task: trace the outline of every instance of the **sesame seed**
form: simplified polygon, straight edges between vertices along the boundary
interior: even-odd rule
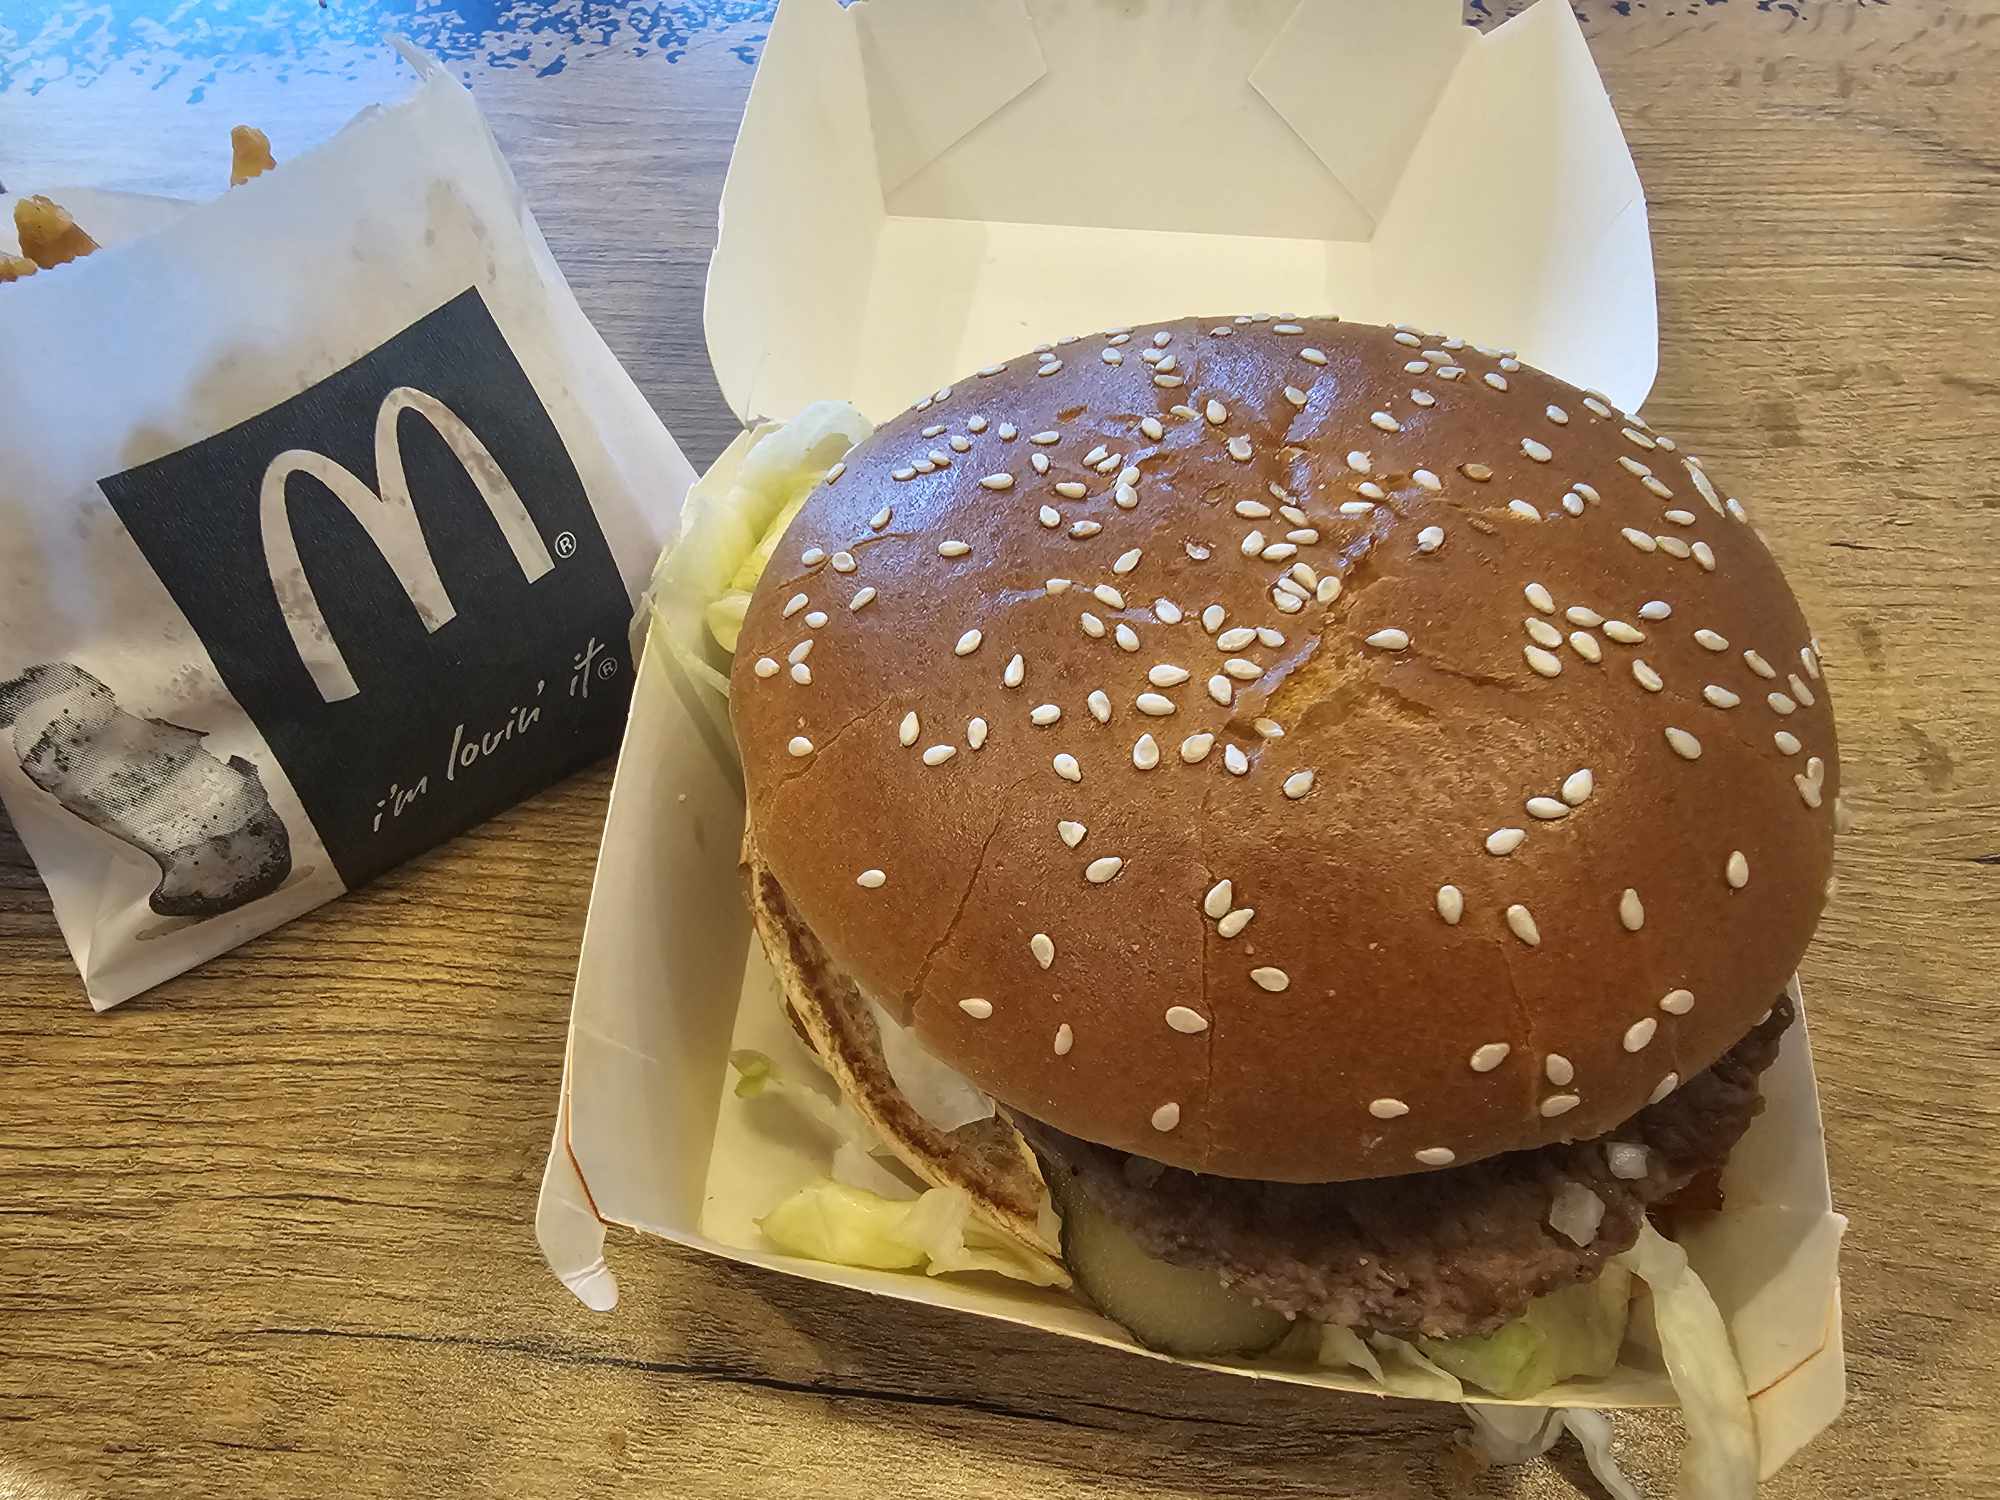
[[[1102,529],[1101,523],[1086,520],[1073,523],[1068,529],[1068,534],[1073,538],[1082,539],[1097,535]]]
[[[1643,632],[1626,622],[1614,619],[1606,621],[1603,626],[1604,633],[1615,642],[1628,645],[1642,643],[1646,638]]]
[[[1524,626],[1529,636],[1539,644],[1552,649],[1561,646],[1563,639],[1563,633],[1545,620],[1535,616],[1525,618]]]
[[[1053,486],[1057,494],[1063,498],[1075,500],[1083,498],[1087,492],[1085,485],[1075,481],[1062,481]]]
[[[1219,604],[1211,604],[1204,609],[1200,618],[1204,629],[1212,634],[1220,627],[1226,617],[1226,610]]]
[[[758,658],[753,668],[756,675],[761,678],[768,678],[776,674],[779,669],[779,664],[772,658],[768,656]]]
[[[943,764],[957,754],[956,747],[948,744],[937,744],[929,747],[922,753],[922,761],[926,766],[933,767]]]
[[[1080,782],[1082,778],[1079,764],[1073,755],[1066,753],[1060,753],[1053,757],[1052,765],[1057,774],[1067,781]]]
[[[1303,332],[1302,327],[1295,323],[1287,322],[1281,322],[1273,325],[1271,332],[1286,335],[1296,335]]]
[[[892,507],[885,505],[872,515],[868,524],[872,530],[879,531],[885,528],[890,522],[893,512]]]
[[[1224,939],[1233,939],[1243,931],[1255,914],[1255,909],[1246,907],[1231,910],[1217,922],[1217,934]]]
[[[1134,746],[1132,757],[1135,767],[1143,771],[1156,768],[1160,761],[1160,752],[1157,742],[1149,732],[1141,736]]]
[[[1462,893],[1455,885],[1446,884],[1439,887],[1435,900],[1436,908],[1441,918],[1449,925],[1458,925],[1462,918],[1464,909],[1464,901]]]
[[[1510,854],[1520,847],[1526,837],[1525,830],[1514,827],[1501,827],[1489,834],[1484,842],[1484,847],[1489,854],[1502,857]]]
[[[1423,341],[1413,333],[1406,330],[1400,330],[1393,334],[1396,342],[1412,347],[1420,347]]]
[[[1594,396],[1586,396],[1585,403],[1586,407],[1599,416],[1608,419],[1612,414],[1610,408],[1602,401]]]
[[[1632,888],[1626,888],[1621,895],[1618,908],[1618,913],[1621,924],[1627,931],[1635,932],[1642,929],[1644,921],[1644,910],[1642,902],[1636,890]]]
[[[1547,1055],[1544,1061],[1544,1073],[1549,1082],[1558,1087],[1565,1087],[1574,1080],[1574,1066],[1563,1054],[1552,1053]]]
[[[974,434],[979,434],[985,431],[988,425],[986,417],[979,415],[975,415],[967,420],[967,430]]]
[[[1366,500],[1343,501],[1339,507],[1339,512],[1344,516],[1353,517],[1367,515],[1375,509],[1374,502]]]
[[[1661,1102],[1678,1087],[1679,1079],[1677,1074],[1670,1072],[1663,1077],[1649,1096],[1648,1104]]]
[[[815,609],[807,612],[803,617],[804,624],[810,629],[820,629],[828,623],[828,616],[825,611]]]
[[[1625,1032],[1622,1039],[1623,1049],[1629,1053],[1636,1053],[1644,1049],[1652,1040],[1657,1030],[1657,1018],[1647,1016],[1633,1023]]]
[[[1445,539],[1443,527],[1432,525],[1421,529],[1417,537],[1417,551],[1426,554],[1436,552],[1442,545]]]
[[[1666,619],[1672,615],[1671,606],[1664,600],[1651,600],[1642,604],[1638,612],[1641,618],[1651,621]]]
[[[1094,689],[1087,696],[1086,702],[1092,717],[1100,723],[1108,723],[1111,715],[1111,704],[1108,696],[1102,689]]]
[[[1799,654],[1800,660],[1810,678],[1816,681],[1822,676],[1817,652],[1811,644],[1800,648]]]
[[[1044,703],[1033,708],[1030,713],[1031,723],[1039,727],[1045,727],[1055,724],[1060,720],[1062,711],[1059,705],[1052,703]]]
[[[1321,577],[1315,588],[1315,599],[1322,604],[1328,604],[1337,599],[1342,590],[1342,583],[1340,577],[1333,575]]]
[[[1693,513],[1682,509],[1669,509],[1663,513],[1664,518],[1677,525],[1688,526],[1695,524],[1697,518]]]
[[[1729,689],[1718,684],[1711,683],[1704,686],[1702,690],[1702,696],[1710,705],[1720,709],[1727,709],[1735,707],[1741,702],[1740,695]]]
[[[1650,477],[1651,473],[1649,466],[1627,455],[1620,455],[1617,460],[1620,466],[1636,477]]]
[[[1404,372],[1410,374],[1423,374],[1428,373],[1430,366],[1425,360],[1419,359],[1406,362],[1403,368]]]
[[[979,480],[979,484],[986,489],[994,491],[1004,491],[1010,489],[1014,483],[1014,477],[1007,473],[995,473],[984,476]]]
[[[1584,503],[1581,496],[1572,491],[1563,496],[1561,502],[1562,508],[1573,517],[1582,515],[1584,510]]]
[[[1495,1042],[1484,1044],[1476,1049],[1469,1058],[1469,1065],[1474,1072],[1483,1073],[1491,1072],[1500,1066],[1511,1052],[1511,1047],[1508,1043]]]
[[[970,997],[958,1001],[959,1007],[967,1016],[977,1020],[984,1020],[990,1018],[993,1012],[993,1007],[990,1001],[976,997]]]
[[[940,556],[947,558],[955,558],[967,555],[971,549],[968,544],[960,540],[951,539],[940,543],[938,549]]]
[[[1463,367],[1448,364],[1438,367],[1435,373],[1440,379],[1454,381],[1464,374]]]
[[[1184,384],[1184,377],[1177,375],[1156,373],[1153,377],[1153,382],[1157,387],[1166,388],[1177,388]]]
[[[880,868],[871,868],[861,871],[856,878],[856,884],[865,889],[880,889],[886,882],[886,875]]]
[[[1772,710],[1782,715],[1788,715],[1796,711],[1798,704],[1791,696],[1785,693],[1775,691],[1767,694],[1766,702]]]
[[[1808,807],[1816,809],[1822,805],[1823,795],[1821,785],[1809,777],[1802,775],[1795,775],[1793,780],[1801,798]]]
[[[1654,539],[1660,550],[1678,559],[1686,559],[1692,552],[1688,544],[1677,536],[1667,535],[1656,535]]]
[[[1678,756],[1690,762],[1699,759],[1703,749],[1697,737],[1682,728],[1670,726],[1663,731],[1668,744]]]
[[[1552,451],[1546,445],[1531,437],[1521,439],[1521,451],[1534,462],[1547,463],[1552,459]]]
[[[903,466],[893,469],[890,477],[897,481],[906,481],[914,478],[918,471],[912,466]]]
[[[1125,602],[1121,592],[1110,585],[1101,584],[1093,587],[1093,597],[1111,609],[1125,609]]]
[[[1568,816],[1571,809],[1568,804],[1559,799],[1545,796],[1535,796],[1526,800],[1525,807],[1530,815],[1540,820],[1549,821],[1559,820]]]
[[[1569,419],[1567,412],[1559,406],[1552,404],[1545,407],[1545,415],[1548,420],[1558,425],[1566,425]]]
[[[1483,381],[1493,389],[1504,391],[1509,388],[1509,384],[1503,375],[1493,372],[1487,372],[1482,377]]]
[[[1389,1096],[1372,1100],[1368,1107],[1370,1114],[1376,1118],[1386,1120],[1400,1117],[1409,1114],[1409,1107],[1402,1101]]]
[[[1602,649],[1594,636],[1582,630],[1569,633],[1568,641],[1573,650],[1584,660],[1594,664],[1602,660]]]
[[[1225,745],[1224,754],[1225,769],[1232,775],[1241,776],[1247,774],[1249,763],[1246,753],[1234,743]]]
[[[1642,486],[1658,497],[1664,499],[1670,499],[1674,497],[1674,491],[1655,476],[1648,474],[1641,478]]]
[[[1152,1112],[1151,1122],[1154,1129],[1163,1133],[1173,1131],[1181,1120],[1181,1106],[1176,1102],[1168,1102],[1160,1105]]]
[[[1559,658],[1549,651],[1534,645],[1530,645],[1523,648],[1524,659],[1533,671],[1546,678],[1552,678],[1560,675],[1563,666]]]
[[[1059,835],[1066,846],[1073,849],[1082,841],[1087,832],[1086,825],[1072,820],[1060,820],[1057,825]]]
[[[1741,654],[1746,665],[1758,676],[1767,679],[1773,679],[1777,675],[1774,668],[1754,649],[1748,649]]]
[[[1138,695],[1135,700],[1135,705],[1141,713],[1151,716],[1167,716],[1176,712],[1176,705],[1162,694],[1147,692]]]
[[[1367,499],[1373,501],[1380,501],[1386,499],[1386,491],[1378,484],[1372,481],[1364,481],[1356,486],[1357,493]],[[1363,513],[1373,507],[1362,507]]]
[[[1802,744],[1798,737],[1786,730],[1779,730],[1774,735],[1774,741],[1780,752],[1788,756],[1795,755],[1801,750]]]
[[[1632,664],[1632,674],[1642,687],[1651,692],[1661,692],[1664,679],[1643,659],[1635,658]]]
[[[1067,1023],[1062,1023],[1057,1028],[1053,1043],[1053,1050],[1056,1056],[1066,1056],[1072,1048],[1074,1039],[1072,1027]]]
[[[1263,966],[1252,970],[1249,975],[1252,981],[1267,992],[1282,992],[1289,988],[1290,980],[1288,975],[1284,970],[1269,966]]]
[[[1038,932],[1031,937],[1029,945],[1032,955],[1043,970],[1049,969],[1055,957],[1055,946],[1052,939],[1047,934]]]
[[[1301,799],[1310,791],[1314,783],[1315,774],[1311,769],[1296,772],[1286,778],[1282,787],[1284,796],[1291,800]]]
[[[857,612],[876,599],[879,593],[873,585],[859,589],[849,602],[848,607],[851,612]]]
[[[1226,451],[1231,458],[1238,462],[1248,462],[1253,455],[1252,443],[1248,437],[1239,434],[1231,437],[1226,444]]]
[[[1545,1118],[1555,1118],[1572,1110],[1581,1102],[1578,1095],[1565,1093],[1551,1096],[1543,1100],[1539,1107],[1541,1115]]]
[[[1377,630],[1366,637],[1366,644],[1383,650],[1396,651],[1407,649],[1410,644],[1410,636],[1405,630],[1391,627]]]
[[[1085,634],[1093,638],[1102,638],[1107,631],[1102,620],[1092,612],[1085,611],[1080,614],[1080,625]]]
[[[1122,364],[1123,356],[1121,350],[1115,347],[1107,347],[1101,350],[1101,359],[1107,364],[1116,366]]]
[[[1113,638],[1120,648],[1128,652],[1137,652],[1140,647],[1140,641],[1134,629],[1130,626],[1121,622],[1114,627]]]
[[[1414,1153],[1415,1159],[1424,1165],[1436,1167],[1449,1166],[1455,1159],[1455,1154],[1449,1147],[1433,1146],[1420,1149]]]
[[[1240,541],[1240,550],[1244,556],[1257,556],[1266,544],[1264,534],[1261,530],[1252,528]]]
[[[1540,582],[1531,582],[1524,588],[1524,595],[1532,607],[1544,613],[1553,613],[1555,609],[1554,600],[1549,590]]]
[[[931,449],[926,456],[934,468],[950,468],[950,460],[948,456],[936,449]]]
[[[1562,784],[1560,794],[1564,802],[1573,807],[1582,805],[1594,791],[1594,774],[1587,768],[1581,768],[1569,775]]]
[[[1002,441],[1013,441],[1018,435],[1018,429],[1014,424],[1002,421],[997,430],[998,435]]]
[[[1419,389],[1412,389],[1409,393],[1409,398],[1413,403],[1422,407],[1430,407],[1436,405],[1436,397],[1429,392]]]
[[[1746,856],[1740,851],[1731,851],[1725,866],[1725,877],[1728,885],[1733,889],[1739,890],[1745,887],[1749,880],[1750,872]]]
[[[1067,592],[1072,585],[1071,579],[1063,578],[1050,578],[1045,581],[1044,587],[1047,594],[1052,596]]]
[[[1371,413],[1369,419],[1372,425],[1385,432],[1401,432],[1401,425],[1390,413],[1378,410]]]
[[[1669,991],[1659,1002],[1659,1008],[1668,1014],[1677,1015],[1687,1014],[1693,1008],[1694,997],[1691,991],[1683,988]]]
[[[810,668],[803,662],[792,664],[789,674],[793,682],[802,685],[810,685],[813,679]]]
[[[1651,553],[1657,550],[1657,544],[1651,535],[1632,527],[1623,527],[1620,534],[1633,546],[1644,553]]]
[[[1155,347],[1164,348],[1171,342],[1172,334],[1166,331],[1158,331],[1153,336],[1152,341]]]
[[[1203,909],[1206,916],[1213,920],[1220,919],[1230,910],[1233,903],[1233,882],[1225,878],[1214,884],[1204,896]]]
[[[799,735],[791,738],[788,742],[787,748],[790,755],[796,758],[801,758],[812,753],[814,747],[812,741],[803,735]]]
[[[1517,903],[1506,907],[1505,919],[1510,931],[1524,944],[1531,947],[1539,946],[1540,936],[1534,919],[1526,906]]]
[[[1204,411],[1207,422],[1212,425],[1220,425],[1227,421],[1228,415],[1228,410],[1224,404],[1218,400],[1212,398],[1207,401]]]
[[[1299,357],[1309,363],[1319,366],[1327,365],[1328,359],[1324,352],[1313,346],[1302,346],[1299,351]]]
[[[1191,764],[1199,763],[1209,754],[1214,742],[1214,734],[1203,732],[1188,736],[1183,740],[1179,748],[1180,757],[1184,763]]]
[[[1303,407],[1307,402],[1307,393],[1295,386],[1288,385],[1283,388],[1284,398],[1296,407]]]
[[[1811,690],[1797,673],[1788,674],[1788,684],[1791,689],[1791,695],[1803,706],[1810,707],[1815,705],[1816,699]]]
[[[1036,373],[1038,377],[1048,377],[1060,371],[1063,367],[1063,362],[1059,359],[1045,357],[1045,362],[1039,366]]]
[[[983,639],[983,633],[975,627],[963,633],[954,646],[954,654],[961,657],[969,655],[978,649]]]
[[[1514,499],[1509,501],[1508,508],[1510,513],[1531,521],[1538,521],[1542,519],[1540,512],[1531,504],[1521,499]]]
[[[823,549],[816,546],[807,548],[801,555],[801,565],[808,567],[813,567],[824,561],[827,555]]]
[[[797,593],[788,600],[781,613],[783,618],[789,618],[800,610],[804,608],[808,602],[808,596],[803,593]]]
[[[1372,461],[1368,454],[1359,450],[1350,450],[1346,456],[1345,461],[1351,471],[1363,474],[1372,473]]]
[[[966,736],[969,748],[976,751],[982,748],[988,733],[988,722],[982,717],[974,716],[968,720]]]

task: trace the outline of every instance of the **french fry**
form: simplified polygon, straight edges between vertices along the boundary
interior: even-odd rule
[[[0,252],[0,284],[21,280],[36,273],[40,269],[33,261],[23,257]]]
[[[230,184],[233,188],[275,168],[277,164],[271,152],[268,137],[261,129],[247,125],[237,125],[231,129],[232,158]]]
[[[52,269],[88,255],[100,248],[96,241],[76,224],[68,212],[45,196],[33,196],[16,200],[14,216],[23,256],[42,269]]]

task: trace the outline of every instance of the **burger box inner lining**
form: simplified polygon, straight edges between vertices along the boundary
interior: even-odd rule
[[[1363,0],[1168,5],[1129,15],[1014,0],[929,8],[909,0],[783,0],[732,159],[708,290],[707,335],[723,389],[740,415],[787,415],[812,400],[845,396],[879,421],[926,391],[1064,330],[1250,306],[1406,321],[1501,345],[1636,409],[1657,365],[1645,206],[1625,145],[1571,13],[1547,0],[1482,38],[1459,25],[1457,0],[1378,6]],[[557,1122],[537,1219],[544,1255],[587,1306],[614,1307],[617,1283],[603,1256],[608,1223],[786,1273],[1145,1352],[1070,1296],[990,1277],[880,1272],[785,1257],[763,1243],[753,1221],[830,1164],[832,1144],[770,1102],[736,1099],[728,1052],[753,1047],[799,1078],[814,1068],[781,1016],[775,981],[751,933],[737,871],[743,791],[724,706],[661,650],[660,631],[700,650],[702,600],[662,598],[640,670],[586,923]],[[1683,1240],[1728,1320],[1751,1390],[1766,1474],[1835,1418],[1845,1397],[1836,1257],[1843,1220],[1832,1211],[1808,1042],[1797,1025],[1765,1080],[1766,1108],[1729,1163],[1726,1209]],[[1568,1381],[1522,1404],[1610,1407],[1672,1403],[1665,1375],[1635,1363],[1600,1381]],[[1240,1375],[1380,1394],[1359,1372],[1264,1363],[1214,1365]],[[746,434],[702,482],[723,485],[750,445]],[[1214,80],[1241,70],[1245,81],[1224,107]],[[1131,119],[1158,124],[1134,159]]]

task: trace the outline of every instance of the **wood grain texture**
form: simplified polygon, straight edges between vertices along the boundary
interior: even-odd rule
[[[600,767],[363,891],[105,1017],[91,1018],[26,856],[0,833],[0,1496],[751,1494],[1282,1496],[1572,1495],[1591,1491],[1575,1459],[1478,1476],[1455,1446],[1457,1413],[1412,1403],[1333,1398],[1175,1369],[748,1271],[660,1245],[613,1243],[626,1300],[611,1317],[583,1312],[540,1266],[530,1223],[558,1075],[569,983],[609,779]],[[1844,1258],[1851,1411],[1768,1488],[1774,1497],[2000,1495],[2000,1254],[1991,1227],[2000,1100],[2000,454],[2000,12],[1987,7],[1812,5],[1804,19],[1738,2],[1679,14],[1588,15],[1595,50],[1648,189],[1660,288],[1663,370],[1648,415],[1731,478],[1785,562],[1827,649],[1855,823],[1840,849],[1841,893],[1805,966],[1836,1192],[1854,1221]],[[697,315],[715,200],[749,69],[720,43],[667,67],[584,57],[555,79],[493,75],[477,89],[581,301],[699,464],[734,431],[709,375]],[[82,181],[84,126],[132,135],[142,114],[57,101],[19,119]],[[1666,1494],[1676,1424],[1646,1415],[1620,1419],[1621,1448],[1638,1480]]]

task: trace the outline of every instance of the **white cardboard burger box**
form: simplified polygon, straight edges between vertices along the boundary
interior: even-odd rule
[[[1355,318],[1452,328],[1639,407],[1656,371],[1656,326],[1644,200],[1627,150],[1572,13],[1549,0],[1482,37],[1460,25],[1458,0],[1240,0],[1127,8],[1069,6],[1052,1],[784,0],[770,34],[730,167],[706,304],[709,347],[725,393],[745,423],[835,395],[881,421],[927,390],[1060,331],[1236,308],[1329,309]],[[606,1225],[619,1225],[785,1274],[1013,1322],[1107,1346],[1147,1352],[1070,1296],[984,1276],[930,1277],[817,1263],[774,1252],[754,1221],[829,1165],[830,1145],[783,1110],[734,1096],[730,1051],[767,1051],[795,1076],[812,1071],[749,928],[736,867],[743,806],[740,773],[719,702],[662,648],[662,631],[698,650],[701,601],[666,599],[653,619],[611,800],[580,960],[557,1122],[537,1216],[541,1247],[556,1274],[592,1309],[613,1308],[618,1284],[604,1257]],[[1729,1163],[1725,1210],[1684,1242],[1727,1319],[1749,1384],[1766,1475],[1835,1418],[1845,1397],[1836,1252],[1844,1222],[1832,1209],[1808,1042],[1798,1025],[1765,1082],[1767,1107]],[[1636,1366],[1599,1380],[1565,1382],[1527,1405],[1612,1407],[1672,1404],[1665,1374]],[[1356,1372],[1268,1363],[1216,1363],[1236,1375],[1382,1394]],[[725,484],[750,443],[746,434],[702,483]]]

